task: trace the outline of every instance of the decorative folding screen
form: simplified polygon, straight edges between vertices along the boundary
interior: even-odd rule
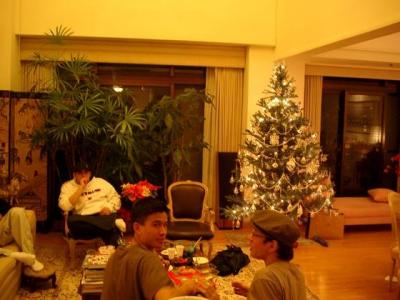
[[[9,139],[10,123],[9,119],[10,119],[9,115],[10,111],[10,92],[0,92],[0,172],[1,184],[2,186],[7,183],[4,181],[8,180],[9,172]]]
[[[22,175],[24,179],[21,184],[21,188],[17,197],[17,206],[21,206],[26,208],[35,210],[38,220],[43,221],[47,219],[47,157],[41,154],[40,149],[31,149],[31,135],[34,131],[43,121],[43,116],[39,108],[39,99],[25,98],[26,94],[10,93],[4,92],[0,98],[0,139],[1,153],[4,158],[0,157],[0,165],[4,186],[6,179],[10,179],[13,175],[18,174]]]

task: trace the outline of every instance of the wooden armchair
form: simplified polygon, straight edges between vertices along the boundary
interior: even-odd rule
[[[97,248],[102,245],[104,244],[101,238],[98,237],[90,239],[77,239],[73,238],[71,233],[68,227],[68,220],[69,212],[63,212],[64,216],[64,239],[67,243],[66,254],[67,259],[68,257],[73,261],[75,258],[75,254],[76,246],[80,244],[87,245],[93,245],[93,247]]]
[[[168,226],[167,239],[172,241],[183,240],[196,241],[201,237],[200,249],[204,253],[203,247],[206,242],[208,245],[208,257],[210,257],[212,252],[212,245],[211,240],[214,236],[214,219],[215,213],[207,206],[206,201],[208,192],[208,188],[201,182],[189,181],[181,181],[173,183],[169,186],[167,191],[168,197],[168,206],[170,210],[170,222]]]
[[[396,269],[398,269],[400,249],[400,194],[395,192],[390,192],[388,195],[388,199],[392,220],[392,225],[393,243],[391,251],[392,263],[392,267],[389,279],[389,290],[391,290],[394,277],[396,273]],[[399,288],[399,300],[400,298],[400,286]],[[399,276],[399,274],[396,275]]]

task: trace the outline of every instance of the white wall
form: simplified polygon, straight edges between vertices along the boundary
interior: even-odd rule
[[[244,112],[246,119],[247,128],[250,128],[251,122],[251,117],[259,108],[256,103],[257,103],[258,99],[265,95],[263,93],[267,88],[272,71],[274,55],[274,48],[268,47],[250,46],[247,51],[247,56],[245,78],[245,100],[247,103],[247,112]]]
[[[372,32],[377,31],[373,34],[389,34],[378,31],[382,28],[387,27],[389,31],[391,25],[400,22],[400,0],[338,0],[332,1],[310,0],[305,1],[291,0],[278,0],[277,3],[276,23],[277,31],[276,36],[277,58],[283,58],[292,56],[312,50],[331,45],[335,45],[341,41],[345,43],[353,43],[358,39],[363,39],[372,38]]]
[[[16,28],[18,25],[18,0],[2,0],[0,8],[0,84],[0,90],[17,90],[19,86],[19,72],[20,68],[19,59],[19,47],[18,38],[15,34]]]
[[[62,25],[72,28],[75,36],[140,39],[211,42],[241,44],[274,45],[275,41],[275,12],[276,0],[204,0],[200,1],[186,0],[57,0],[20,0],[21,4],[21,19],[20,34],[27,35],[36,35],[41,34],[58,25]]]

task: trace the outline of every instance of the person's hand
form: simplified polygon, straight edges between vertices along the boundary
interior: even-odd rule
[[[160,255],[160,259],[162,264],[164,268],[164,269],[168,271],[169,268],[171,264],[170,261],[165,259],[161,256]]]
[[[195,279],[195,281],[197,284],[197,291],[206,298],[208,299],[215,300],[219,300],[220,298],[216,290],[216,286],[214,282],[210,281],[200,280],[196,281]]]
[[[109,215],[111,214],[111,210],[107,207],[103,207],[100,211],[99,214],[102,215]]]
[[[233,281],[232,284],[232,286],[234,290],[235,294],[241,295],[245,297],[247,297],[249,290],[250,287],[246,284],[243,282],[237,281]]]
[[[182,292],[182,295],[195,295],[197,291],[197,283],[192,279],[188,279],[190,280],[183,281],[179,288]]]
[[[82,177],[80,180],[80,184],[83,188],[84,187],[88,184],[89,180],[90,179],[86,177]]]
[[[219,300],[220,298],[216,291],[216,287],[213,281],[207,281],[201,278],[197,278],[189,280],[185,281],[182,285],[186,291],[185,295],[195,295],[199,294],[203,296],[208,299],[215,300]]]

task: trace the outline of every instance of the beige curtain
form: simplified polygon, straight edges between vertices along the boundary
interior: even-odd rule
[[[321,127],[321,112],[322,96],[322,92],[323,76],[305,76],[304,104],[304,116],[310,120],[311,129],[319,135]]]
[[[52,79],[52,70],[50,66],[33,66],[31,62],[27,61],[21,61],[22,85],[22,90],[26,92],[30,91],[31,92],[47,91],[50,90],[53,84]]]
[[[207,93],[213,96],[213,105],[206,105],[205,112],[204,137],[206,142],[209,143],[210,149],[205,149],[203,153],[203,182],[208,186],[209,190],[208,205],[213,208],[217,208],[217,202],[219,193],[218,188],[218,179],[217,156],[218,152],[237,152],[239,149],[244,128],[244,119],[242,115],[244,109],[243,92],[243,69],[223,68],[207,68],[206,89]]]

